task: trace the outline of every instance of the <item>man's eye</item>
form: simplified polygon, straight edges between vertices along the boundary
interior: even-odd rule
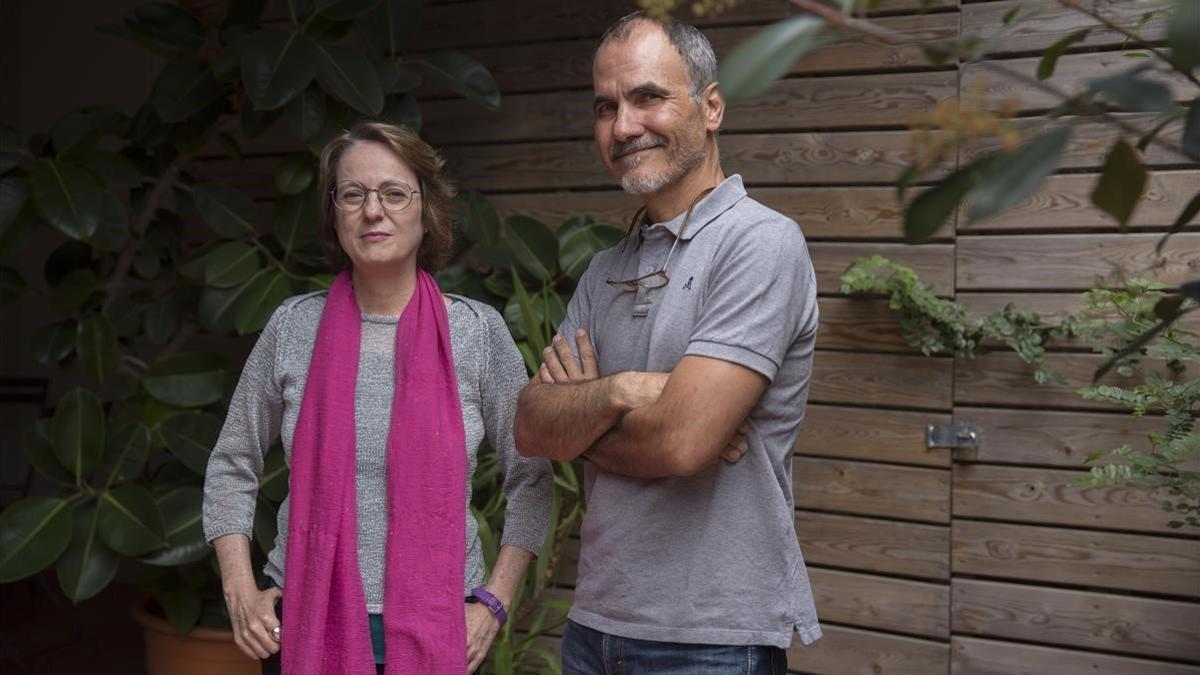
[[[611,104],[603,104],[596,106],[595,111],[596,115],[602,115],[611,114],[615,110],[615,106]]]

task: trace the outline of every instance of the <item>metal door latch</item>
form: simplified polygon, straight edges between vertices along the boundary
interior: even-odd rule
[[[978,433],[974,425],[926,425],[926,447],[930,449],[935,448],[978,448]]]

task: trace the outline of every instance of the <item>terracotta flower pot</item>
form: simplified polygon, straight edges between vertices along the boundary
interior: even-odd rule
[[[134,618],[143,628],[146,650],[146,675],[261,675],[261,662],[247,657],[235,646],[232,631],[198,627],[186,634],[179,634],[163,619],[150,612],[143,601],[134,607]]]

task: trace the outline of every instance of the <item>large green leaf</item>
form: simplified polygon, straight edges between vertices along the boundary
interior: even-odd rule
[[[74,352],[76,341],[76,327],[74,321],[67,320],[46,325],[36,333],[32,342],[35,358],[38,363],[49,366],[62,362]]]
[[[204,28],[197,19],[185,10],[175,5],[159,2],[151,2],[133,8],[124,16],[124,26],[135,35],[162,49],[181,51],[193,50],[201,47],[205,40]]]
[[[130,234],[130,221],[123,202],[114,193],[105,191],[103,205],[99,224],[89,241],[97,250],[112,253],[118,253],[123,250],[128,242]]]
[[[558,272],[558,241],[546,225],[530,217],[516,215],[509,217],[506,221],[505,244],[517,262],[537,279],[548,281]]]
[[[54,450],[52,435],[52,418],[42,418],[33,423],[26,431],[23,438],[23,444],[29,462],[39,474],[57,483],[65,485],[71,485],[75,483],[74,476],[60,462]]]
[[[34,202],[39,212],[54,228],[74,239],[86,239],[91,237],[99,224],[104,208],[104,191],[98,181],[85,169],[68,161],[45,159],[36,164],[30,174],[30,180]]]
[[[1062,127],[1046,133],[1025,144],[1014,153],[1000,156],[988,170],[980,175],[980,181],[968,192],[968,222],[975,222],[998,214],[1023,202],[1036,191],[1044,179],[1054,171],[1070,137],[1071,131],[1069,127]]]
[[[817,43],[818,34],[824,26],[824,21],[810,15],[800,15],[770,25],[738,44],[721,62],[718,77],[721,91],[729,104],[736,104],[763,93],[776,81],[784,76],[792,64],[813,48]]]
[[[408,93],[418,88],[423,82],[422,72],[406,66],[401,59],[393,58],[386,58],[374,63],[382,87],[387,94]]]
[[[406,94],[395,94],[387,97],[387,101],[382,114],[382,118],[390,123],[406,127],[411,130],[419,132],[422,124],[422,118],[419,104],[414,96]]]
[[[183,408],[190,408],[212,404],[220,399],[227,368],[225,358],[219,354],[204,352],[186,352],[165,358],[151,366],[145,373],[142,380],[143,386],[152,397],[166,404]]]
[[[25,280],[17,270],[6,266],[0,266],[0,304],[10,304],[16,301],[22,296],[27,288]]]
[[[1186,71],[1190,71],[1200,64],[1200,4],[1193,0],[1181,0],[1173,4],[1173,10],[1167,33],[1167,40],[1170,47],[1172,59],[1177,66]]]
[[[222,288],[237,286],[244,283],[261,268],[261,260],[257,248],[240,241],[231,241],[220,245],[206,256],[205,283],[211,286]]]
[[[1092,203],[1113,217],[1122,228],[1127,226],[1136,206],[1144,191],[1148,173],[1140,161],[1135,150],[1123,139],[1119,139],[1113,146],[1106,158],[1101,174],[1091,195]]]
[[[383,108],[384,96],[374,68],[361,52],[349,46],[333,44],[316,45],[317,57],[317,80],[325,90],[364,115],[378,116]]]
[[[316,74],[317,58],[316,45],[309,37],[300,33],[276,29],[270,29],[257,32],[243,39],[241,48],[242,64],[242,79],[248,96],[258,109],[274,109],[286,104],[306,88]]]
[[[157,299],[147,305],[144,317],[143,326],[145,336],[152,342],[156,344],[166,344],[175,336],[182,312],[178,298],[172,295],[168,295]]]
[[[1037,79],[1044,80],[1053,75],[1059,57],[1072,46],[1084,40],[1089,36],[1091,28],[1076,31],[1057,41],[1044,51],[1037,68]]]
[[[585,270],[594,254],[617,244],[625,236],[622,231],[614,227],[594,222],[591,218],[579,216],[566,221],[556,232],[559,245],[559,262],[564,274],[577,281]]]
[[[54,562],[66,549],[70,543],[73,526],[72,514],[65,499],[36,497],[17,501],[0,513],[0,583],[11,583],[40,571]]]
[[[375,9],[381,0],[318,0],[314,9],[314,14],[336,21],[343,21],[355,19]]]
[[[103,541],[114,550],[124,555],[137,556],[145,554],[167,545],[164,522],[150,490],[138,484],[126,484],[101,494],[99,506],[99,529]]]
[[[566,308],[562,298],[553,292],[545,293],[529,296],[522,288],[509,298],[504,308],[503,315],[515,337],[519,339],[530,339],[530,344],[539,351],[549,344],[546,327],[555,328],[565,318]]]
[[[930,238],[939,230],[955,211],[968,192],[1000,157],[994,154],[982,157],[957,170],[945,178],[938,184],[921,192],[905,209],[904,218],[904,229],[906,240],[910,243],[920,243]]]
[[[117,335],[112,325],[104,314],[92,312],[86,315],[81,319],[78,325],[76,350],[84,367],[101,382],[116,364],[117,354]]]
[[[69,469],[78,481],[99,462],[103,455],[105,428],[105,418],[101,402],[93,392],[77,386],[63,396],[59,402],[53,417],[52,438],[56,456],[61,464]]]
[[[203,490],[195,486],[182,486],[158,498],[158,507],[163,516],[169,547],[141,559],[145,563],[162,566],[178,566],[202,560],[209,555],[210,549],[203,533],[202,514]]]
[[[29,185],[24,176],[16,174],[0,177],[0,230],[7,229],[27,202],[29,194]]]
[[[198,475],[204,475],[210,454],[220,433],[222,425],[222,419],[210,413],[187,413],[170,417],[161,424],[160,433],[169,451],[186,466]]]
[[[1122,111],[1139,112],[1171,112],[1175,110],[1175,105],[1171,91],[1166,85],[1158,81],[1146,79],[1140,76],[1143,69],[1139,67],[1123,73],[1090,81],[1089,91],[1102,96]]]
[[[383,0],[374,10],[359,18],[356,23],[356,35],[365,40],[373,54],[381,56],[392,56],[398,53],[411,37],[416,34],[421,22],[421,11],[424,4],[422,0]]]
[[[74,534],[68,547],[58,562],[56,571],[60,586],[66,596],[76,604],[101,592],[115,578],[119,565],[119,558],[101,541],[99,533],[99,510],[94,503],[75,513]]]
[[[1196,97],[1191,103],[1186,118],[1182,139],[1182,145],[1184,153],[1193,160],[1200,162],[1200,97]]]
[[[168,622],[174,630],[181,634],[188,633],[199,621],[203,608],[203,598],[197,589],[184,585],[178,585],[168,588],[162,589],[154,593],[155,599],[164,610]]]
[[[225,288],[206,287],[202,292],[198,304],[197,313],[201,323],[209,332],[217,334],[230,334],[234,329],[235,310],[238,301],[254,280],[267,274],[267,270],[262,270],[248,282],[239,287]]]
[[[180,61],[166,64],[154,85],[151,96],[151,103],[162,120],[169,123],[182,122],[205,109],[221,95],[220,87],[207,63],[198,61]]]
[[[73,270],[65,276],[55,289],[50,302],[51,307],[63,314],[70,314],[81,308],[93,294],[99,290],[98,281],[94,272],[87,268]]]
[[[501,221],[498,213],[492,204],[481,194],[477,192],[459,194],[458,201],[466,206],[464,217],[464,232],[471,241],[493,248],[498,248],[501,244]]]
[[[312,156],[306,153],[298,153],[285,156],[280,160],[276,167],[275,176],[275,186],[283,195],[294,195],[304,191],[314,183],[316,176],[316,172]]]
[[[273,231],[282,248],[285,262],[293,252],[316,240],[316,231],[319,214],[315,189],[295,195],[290,195],[276,201],[272,213]]]
[[[289,130],[300,140],[305,142],[313,138],[322,128],[325,122],[326,101],[324,92],[316,87],[309,87],[289,102],[285,110],[284,117]]]
[[[501,95],[498,84],[488,69],[472,57],[460,51],[449,50],[431,53],[425,56],[422,63],[427,83],[444,87],[474,102],[493,110],[498,109]]]
[[[253,200],[246,194],[223,184],[205,184],[194,187],[193,194],[196,208],[205,222],[217,233],[230,238],[239,238],[255,233],[254,222],[256,213]]]
[[[248,284],[246,290],[238,299],[234,313],[235,326],[239,334],[247,334],[259,331],[264,327],[274,312],[284,300],[291,296],[291,286],[288,277],[281,272],[260,276]]]
[[[140,408],[135,405],[128,405],[110,418],[109,431],[106,438],[106,452],[105,463],[110,485],[134,479],[144,470],[152,445],[150,432],[142,421]]]

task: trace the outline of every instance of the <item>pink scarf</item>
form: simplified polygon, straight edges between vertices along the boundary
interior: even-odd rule
[[[394,389],[387,445],[388,533],[386,551],[384,614],[386,665],[389,673],[463,674],[467,665],[464,599],[465,555],[465,439],[449,334],[448,314],[437,284],[427,272],[419,269],[416,289],[397,326]],[[284,674],[375,674],[366,603],[357,555],[355,392],[360,354],[361,316],[348,272],[341,273],[329,291],[318,330],[292,446],[282,645]],[[382,411],[359,411],[360,415],[378,415]]]

